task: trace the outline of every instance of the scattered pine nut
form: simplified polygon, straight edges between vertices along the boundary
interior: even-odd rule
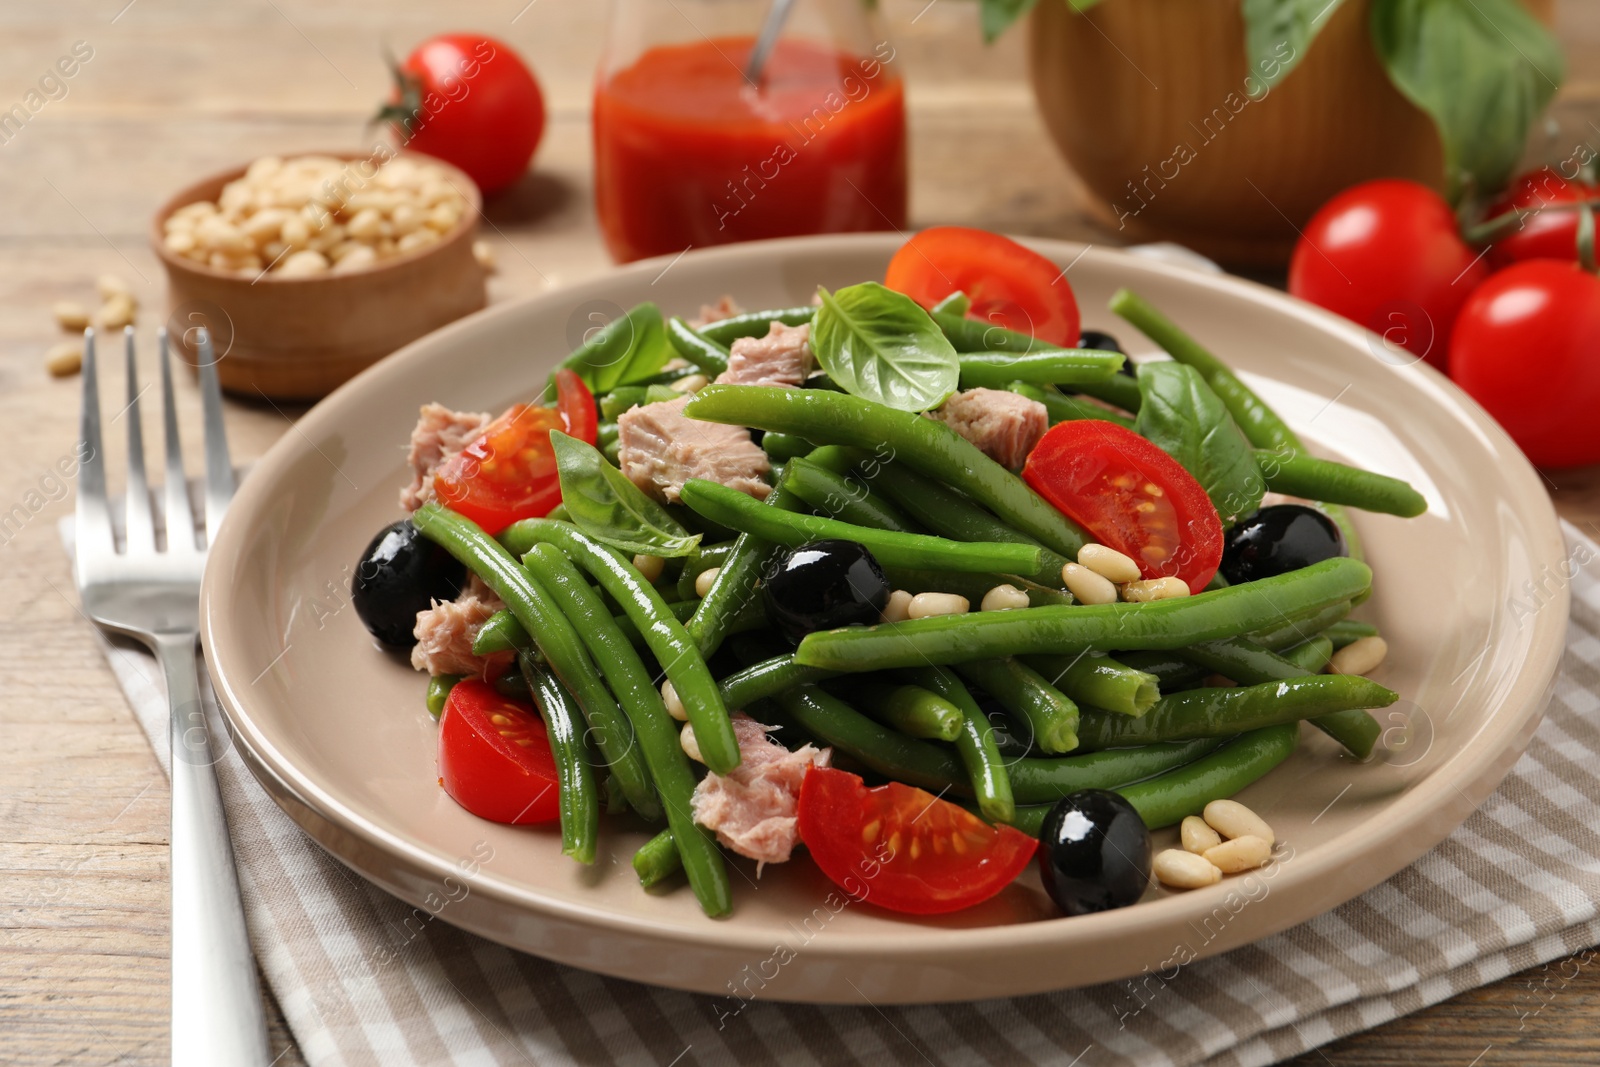
[[[1385,660],[1387,653],[1387,642],[1380,636],[1365,636],[1334,652],[1329,662],[1328,672],[1334,674],[1365,675],[1379,667]]]
[[[709,384],[709,380],[704,374],[692,374],[679,379],[671,383],[671,388],[682,393],[694,393]]]
[[[705,763],[697,742],[692,725],[685,722],[680,733],[680,744],[685,754],[697,762]]]
[[[661,687],[661,693],[665,707],[671,717],[679,721],[687,722],[687,712],[671,681],[664,681]]]
[[[1172,888],[1185,889],[1200,888],[1214,884],[1222,879],[1222,871],[1202,855],[1180,849],[1167,849],[1160,852],[1153,858],[1152,872],[1161,883]]]
[[[636,554],[632,561],[633,565],[647,582],[653,583],[659,579],[664,570],[665,562],[664,557],[644,554]]]
[[[1249,808],[1236,801],[1225,799],[1219,799],[1208,803],[1203,812],[1204,821],[1225,838],[1232,839],[1248,836],[1255,836],[1265,841],[1269,847],[1276,842],[1275,835],[1269,825]]]
[[[1029,607],[1029,601],[1026,592],[1010,584],[1001,584],[990,589],[984,596],[980,605],[980,611],[1012,610]]]
[[[882,620],[887,623],[906,621],[909,617],[909,608],[914,596],[906,590],[893,590],[882,613]]]
[[[496,255],[492,246],[486,240],[478,240],[473,242],[472,249],[473,256],[481,268],[487,272],[493,273],[496,269]]]
[[[1226,875],[1259,868],[1270,859],[1272,845],[1260,837],[1253,835],[1244,835],[1229,840],[1204,851],[1203,856]]]
[[[102,301],[107,301],[118,294],[132,297],[132,290],[129,284],[120,277],[114,274],[107,273],[99,276],[96,281],[97,292]]]
[[[970,609],[970,603],[967,598],[954,594],[939,592],[925,592],[913,596],[907,608],[908,619],[916,619],[947,615],[956,615],[968,613]]]
[[[701,571],[697,576],[694,585],[696,595],[703,599],[708,594],[720,572],[720,566]]]
[[[97,318],[101,326],[108,330],[120,330],[134,323],[136,313],[136,305],[128,294],[118,293],[107,299],[98,310]]]
[[[61,328],[74,333],[80,332],[89,326],[91,319],[90,312],[79,302],[62,300],[52,304],[52,314]]]
[[[1116,584],[1124,584],[1140,580],[1141,573],[1137,564],[1132,558],[1110,547],[1098,544],[1086,544],[1078,553],[1077,562]]]
[[[1169,576],[1157,579],[1134,581],[1122,586],[1122,595],[1124,600],[1135,603],[1153,602],[1159,600],[1188,597],[1191,593],[1188,584],[1181,579]]]
[[[81,369],[83,356],[83,347],[81,342],[71,341],[63,341],[51,347],[46,353],[45,364],[48,373],[54,377],[67,377],[78,373]]]
[[[1068,590],[1081,603],[1087,605],[1099,605],[1115,603],[1117,599],[1117,588],[1111,581],[1085,566],[1069,562],[1062,567],[1062,579]]]
[[[1208,849],[1223,843],[1220,835],[1199,816],[1187,816],[1182,821],[1180,832],[1183,848],[1189,852],[1203,855]]]

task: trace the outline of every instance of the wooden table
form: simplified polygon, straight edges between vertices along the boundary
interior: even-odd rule
[[[167,785],[80,613],[55,523],[71,509],[71,490],[46,474],[74,443],[79,384],[46,377],[41,354],[58,337],[47,309],[58,298],[92,301],[95,276],[110,271],[130,280],[147,308],[163,307],[163,278],[145,243],[147,219],[159,200],[194,177],[261,154],[372,144],[365,120],[388,86],[380,45],[402,51],[429,33],[468,26],[505,37],[536,66],[548,94],[550,122],[533,177],[489,211],[487,231],[502,266],[491,287],[494,298],[509,300],[605,269],[591,208],[587,107],[604,6],[589,0],[474,0],[436,5],[296,0],[55,0],[0,8],[0,110],[9,109],[78,40],[94,52],[56,98],[0,146],[0,412],[11,456],[0,471],[0,514],[20,503],[23,517],[0,531],[0,632],[7,655],[0,671],[0,917],[0,1062],[20,1064],[158,1064],[167,1060]],[[886,7],[908,78],[913,136],[914,218],[1111,243],[1085,212],[1078,186],[1046,141],[1024,81],[1020,32],[987,51],[978,47],[974,4],[888,0]],[[1552,963],[1300,1058],[1303,1064],[1551,1064],[1600,1059],[1600,971],[1586,967],[1569,983]],[[1578,129],[1600,94],[1600,14],[1582,0],[1563,0],[1562,25],[1574,73],[1559,108],[1563,128]],[[236,402],[227,415],[235,457],[256,457],[284,432],[296,412]],[[1564,475],[1553,488],[1562,513],[1582,522],[1600,519],[1600,482],[1593,471]],[[189,441],[199,440],[197,399],[186,381],[179,400]],[[280,1064],[301,1063],[273,1006]],[[148,354],[158,315],[146,313],[139,326]],[[147,439],[158,427],[156,405],[145,405]],[[122,378],[113,368],[103,389],[118,396]]]

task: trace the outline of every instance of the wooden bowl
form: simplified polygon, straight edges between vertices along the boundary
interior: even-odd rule
[[[486,305],[486,274],[471,252],[481,212],[481,198],[475,184],[462,171],[429,156],[426,162],[444,168],[467,203],[461,222],[432,246],[347,274],[284,278],[268,274],[251,280],[170,253],[164,246],[164,222],[178,208],[197,201],[215,201],[225,185],[245,173],[243,165],[201,180],[173,196],[154,216],[150,242],[168,274],[169,328],[181,350],[186,333],[195,325],[209,325],[218,344],[218,372],[224,390],[285,400],[319,399],[362,370],[415,339]],[[366,157],[350,153],[315,153],[350,160]]]
[[[1368,28],[1371,0],[1350,0],[1332,15],[1297,67],[1261,100],[1250,100],[1244,87],[1250,68],[1244,52],[1244,28],[1238,0],[1107,0],[1081,15],[1060,1],[1037,4],[1031,22],[1030,69],[1042,118],[1063,155],[1093,194],[1094,207],[1127,241],[1173,240],[1233,266],[1282,267],[1302,226],[1323,203],[1347,186],[1378,177],[1408,178],[1443,189],[1442,149],[1430,119],[1395,90],[1376,57]],[[1546,23],[1553,17],[1553,0],[1522,0]]]

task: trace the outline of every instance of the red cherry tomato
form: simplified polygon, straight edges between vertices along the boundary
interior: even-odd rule
[[[448,795],[472,814],[499,823],[528,824],[552,821],[559,816],[557,771],[544,724],[534,709],[500,695],[492,685],[476,679],[464,679],[452,687],[440,720],[438,761],[441,784]]]
[[[1202,591],[1214,575],[1221,560],[1224,539],[1220,518],[1203,487],[1175,459],[1145,438],[1121,426],[1097,420],[1075,420],[1056,424],[1043,436],[1026,461],[1022,476],[1038,493],[1104,544],[1133,558],[1146,579],[1173,576],[1183,579],[1194,594]]]
[[[1568,181],[1550,167],[1544,167],[1516,178],[1510,187],[1489,209],[1486,218],[1492,220],[1516,209],[1533,210],[1537,212],[1526,216],[1516,230],[1496,240],[1489,255],[1497,268],[1532,259],[1555,259],[1576,262],[1578,258],[1577,238],[1580,216],[1578,211],[1547,210],[1557,205],[1577,203],[1600,195],[1600,191],[1578,182]]]
[[[555,376],[558,393],[557,406],[565,434],[592,445],[597,442],[598,416],[595,398],[580,376],[569,368],[557,369]]]
[[[1491,269],[1460,237],[1454,215],[1439,194],[1414,182],[1388,179],[1359,184],[1333,197],[1309,222],[1291,255],[1289,292],[1352,320],[1444,370],[1451,331],[1461,305]]]
[[[853,773],[813,765],[805,774],[798,802],[798,833],[820,869],[851,896],[891,910],[913,914],[940,914],[970,907],[997,895],[1027,866],[1039,842],[1009,826],[991,826],[963,808],[914,787],[894,782],[870,789]]]
[[[486,428],[482,435],[439,467],[434,478],[435,494],[442,503],[470,519],[492,535],[519,519],[545,516],[560,500],[560,488],[549,431],[562,429],[565,424],[558,410],[516,403]]]
[[[1596,342],[1600,337],[1600,280],[1575,265],[1545,259],[1516,264],[1494,275],[1474,292],[1461,313],[1451,350],[1451,376],[1495,417],[1536,466],[1566,467],[1600,463],[1600,361],[1596,360]]]
[[[541,138],[545,123],[544,101],[535,77],[512,48],[497,39],[473,34],[445,34],[422,42],[396,70],[397,86],[378,118],[392,122],[401,146],[445,160],[467,173],[486,196],[511,185],[526,171]]]
[[[978,229],[951,226],[930,228],[913,236],[893,257],[885,275],[885,286],[908,295],[928,309],[958,290],[971,299],[968,317],[1031,335],[1047,344],[1074,347],[1080,339],[1080,315],[1075,296],[1063,272],[1050,260],[1003,236]]]

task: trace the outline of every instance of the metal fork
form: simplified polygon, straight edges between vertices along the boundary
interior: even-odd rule
[[[198,544],[180,446],[166,331],[159,334],[166,468],[164,493],[165,545],[161,544],[145,470],[133,328],[125,329],[127,391],[128,467],[123,549],[119,551],[106,489],[94,330],[85,330],[81,435],[82,460],[76,503],[76,580],[85,612],[101,627],[142,641],[161,661],[171,708],[171,1048],[174,1067],[268,1067],[265,1023],[204,712],[199,700],[197,647],[199,590],[206,549]],[[205,437],[205,545],[210,546],[235,488],[223,426],[221,397],[210,337],[200,330],[198,342]]]

